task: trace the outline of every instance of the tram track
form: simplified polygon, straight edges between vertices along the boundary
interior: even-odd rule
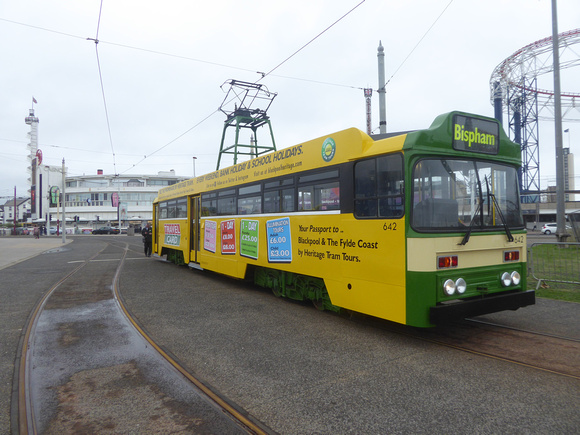
[[[412,335],[419,339],[461,351],[534,369],[574,379],[580,380],[580,342],[566,338],[512,328],[508,328],[497,325],[464,321],[438,327],[432,330],[415,331]]]
[[[17,373],[18,405],[17,417],[19,433],[36,434],[46,429],[46,420],[40,427],[37,417],[40,412],[38,405],[39,401],[32,396],[41,388],[34,385],[33,371],[37,369],[38,362],[33,360],[44,351],[34,352],[38,325],[46,310],[63,310],[90,302],[99,301],[105,298],[103,288],[90,291],[99,293],[88,296],[84,288],[78,294],[73,294],[75,290],[86,278],[79,278],[81,271],[90,276],[87,266],[92,265],[99,270],[115,270],[109,284],[108,289],[121,317],[161,356],[171,367],[166,366],[164,370],[177,371],[203,401],[209,403],[217,419],[225,419],[232,422],[224,425],[229,428],[227,433],[239,433],[264,434],[272,432],[234,404],[230,403],[227,398],[221,396],[193,374],[182,364],[156,343],[153,339],[132,315],[123,302],[120,290],[119,282],[128,253],[138,253],[126,243],[107,242],[100,251],[81,263],[49,288],[35,306],[29,317],[23,335]],[[76,422],[77,427],[95,428],[90,421]],[[68,332],[71,337],[74,327],[67,323]],[[78,340],[82,334],[78,333],[70,341]],[[50,385],[50,389],[62,388],[58,385]],[[59,408],[64,408],[59,395]],[[54,432],[54,418],[50,423]],[[200,418],[196,416],[195,420],[199,423]],[[236,429],[232,430],[231,423]],[[44,390],[49,389],[43,385]],[[58,412],[53,410],[54,415]]]
[[[510,330],[529,334],[542,336],[556,339],[573,342],[580,343],[580,338],[567,337],[560,335],[547,333],[520,328],[515,327],[477,319],[473,319],[465,319],[465,323],[466,322],[506,329]]]
[[[428,329],[412,328],[354,313],[350,313],[350,320],[369,325],[395,334],[402,335],[418,340],[492,359],[501,361],[573,379],[580,380],[580,340],[546,333],[525,330],[477,320],[468,319],[447,324]]]
[[[27,323],[22,343],[21,352],[18,369],[18,421],[20,432],[25,434],[32,433],[37,434],[36,424],[36,420],[34,416],[34,407],[31,399],[29,378],[31,342],[34,334],[34,330],[44,306],[54,291],[60,287],[63,283],[82,269],[93,259],[97,257],[105,248],[104,248],[88,260],[83,262],[73,270],[63,277],[49,289],[36,305]]]

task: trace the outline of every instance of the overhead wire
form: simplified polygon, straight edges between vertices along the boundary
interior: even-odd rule
[[[262,80],[284,64],[313,42],[343,19],[364,3],[367,0],[362,0],[350,10],[334,22],[313,38],[293,53],[273,68],[268,72],[262,75],[262,77],[258,81]]]
[[[0,21],[2,21],[27,27],[35,29],[53,33],[65,36],[79,39],[86,40],[86,38],[81,36],[68,33],[51,29],[45,27],[37,26],[8,19],[4,18],[0,18]]]
[[[98,48],[99,38],[98,40],[102,12],[103,0],[101,0],[100,4],[99,13],[95,38],[85,38],[88,40],[93,40],[95,44],[95,50],[100,82],[101,91],[103,99],[104,108],[106,120],[109,139],[112,155],[114,171],[115,175],[117,173],[116,164],[116,158],[114,148],[109,117],[104,87],[102,73],[99,56]]]
[[[403,61],[387,81],[378,91],[383,91],[397,73],[411,56],[428,34],[442,16],[453,2],[455,0],[450,0],[446,7],[443,10],[419,40]]]

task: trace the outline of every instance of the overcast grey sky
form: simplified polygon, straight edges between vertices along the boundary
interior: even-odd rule
[[[366,131],[364,87],[378,88],[377,49],[380,40],[385,48],[387,87],[387,120],[389,132],[426,128],[438,114],[457,109],[493,117],[489,96],[489,79],[495,67],[520,48],[551,35],[551,0],[364,0],[334,0],[252,1],[216,0],[209,2],[177,0],[104,0],[99,20],[101,1],[5,0],[0,5],[0,196],[12,195],[16,185],[19,195],[27,195],[27,148],[29,127],[24,123],[34,95],[36,115],[39,119],[39,144],[45,164],[60,165],[64,157],[69,175],[95,174],[98,168],[109,174],[152,174],[173,169],[181,176],[192,176],[194,155],[197,175],[215,170],[225,114],[217,111],[225,96],[220,87],[228,78],[253,82],[274,68],[348,12],[354,10],[260,82],[278,94],[269,111],[278,149],[354,126]],[[543,188],[555,181],[553,121],[540,122],[541,180]],[[580,1],[558,0],[559,33],[580,27]],[[576,154],[576,171],[580,174],[580,123],[564,121],[564,144]],[[576,68],[562,72],[562,91],[580,92],[580,71]],[[378,128],[378,97],[373,93],[373,126]],[[542,88],[553,89],[552,76],[543,78]],[[97,48],[103,87],[99,75]]]

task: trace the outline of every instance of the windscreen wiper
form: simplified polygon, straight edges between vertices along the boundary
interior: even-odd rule
[[[482,208],[482,201],[480,200],[478,204],[474,214],[471,219],[471,221],[465,234],[462,240],[458,245],[465,245],[469,241],[470,237],[473,227],[475,221],[478,214]]]
[[[490,193],[489,194],[498,212],[498,214],[502,223],[507,236],[509,242],[513,242],[515,240],[514,239],[508,226],[501,209],[496,199],[494,194]]]
[[[491,199],[498,212],[498,214],[502,223],[507,236],[509,242],[513,242],[514,239],[509,228],[505,219],[502,211],[498,203],[494,194],[490,192],[489,181],[486,174],[485,179],[486,185],[488,198],[492,198]]]

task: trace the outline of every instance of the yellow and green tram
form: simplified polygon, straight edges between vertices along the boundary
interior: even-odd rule
[[[522,156],[518,145],[510,141],[495,119],[455,111],[436,118],[429,129],[374,137],[352,128],[286,148],[161,189],[154,205],[153,252],[176,263],[252,281],[273,291],[276,295],[298,300],[311,300],[320,309],[334,310],[345,309],[417,327],[429,327],[450,319],[478,315],[535,304],[535,292],[526,290],[526,234],[519,201],[518,174]]]

